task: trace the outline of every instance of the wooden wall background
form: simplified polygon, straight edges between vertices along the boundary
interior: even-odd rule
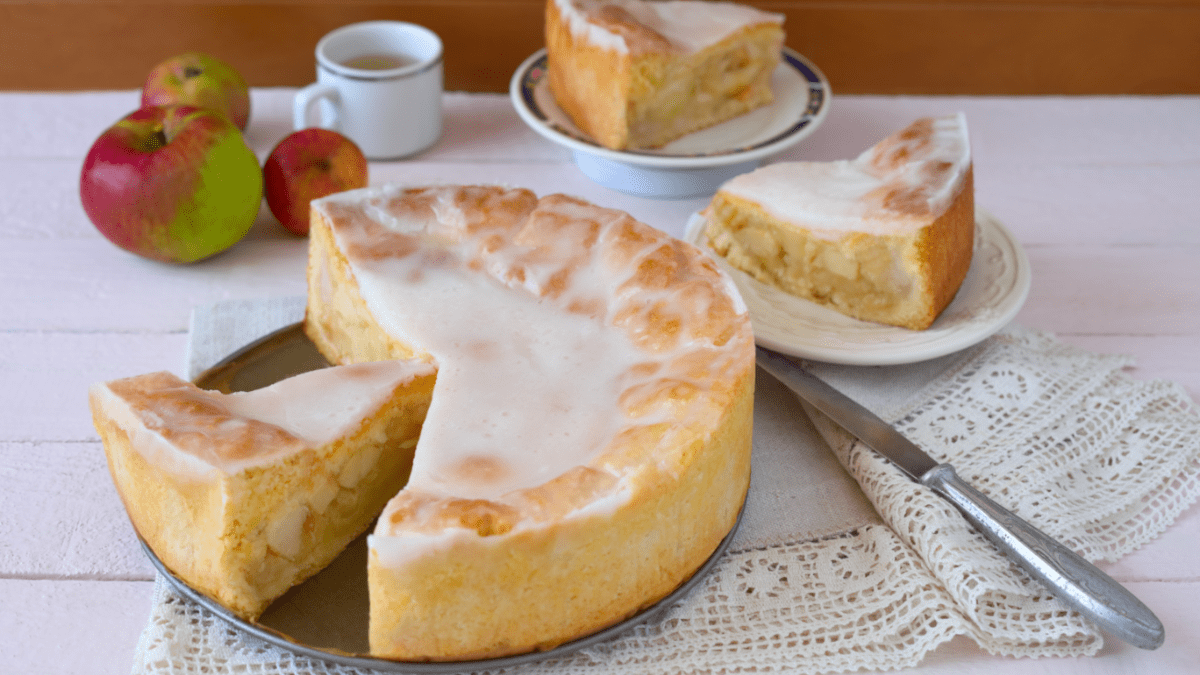
[[[839,1],[747,0],[751,4],[787,15],[788,44],[810,58],[829,76],[835,94],[1200,94],[1200,0],[843,0]],[[313,80],[313,48],[320,35],[349,22],[385,18],[421,23],[440,33],[446,46],[446,85],[449,90],[506,91],[510,75],[524,58],[542,46],[542,0],[0,0],[0,90],[78,90],[140,87],[147,71],[162,59],[187,50],[204,50],[231,62],[256,86],[300,86]]]

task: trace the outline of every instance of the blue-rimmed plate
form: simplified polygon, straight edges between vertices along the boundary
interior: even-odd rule
[[[710,195],[727,179],[757,167],[763,159],[790,147],[812,133],[826,117],[832,96],[828,81],[817,67],[801,55],[785,47],[782,61],[771,77],[775,102],[713,127],[696,132],[657,149],[617,151],[600,146],[577,128],[556,103],[547,82],[547,56],[544,48],[533,54],[516,70],[510,85],[511,100],[519,116],[538,134],[571,150],[579,167],[593,180],[608,187],[639,196],[663,198],[680,198]]]

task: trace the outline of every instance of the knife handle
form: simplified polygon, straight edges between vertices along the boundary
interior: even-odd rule
[[[1165,634],[1163,625],[1153,612],[1124,587],[1083,558],[1009,511],[998,505],[958,476],[950,464],[940,464],[924,474],[919,481],[948,499],[988,538],[1052,591],[1060,599],[1092,620],[1103,629],[1140,648],[1155,649],[1163,643]]]

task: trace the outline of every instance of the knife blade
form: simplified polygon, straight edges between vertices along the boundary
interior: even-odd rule
[[[1065,603],[1093,621],[1103,630],[1139,648],[1156,650],[1166,638],[1162,622],[1134,595],[1102,571],[1068,548],[1002,507],[961,479],[950,464],[938,462],[883,420],[807,370],[802,363],[758,345],[757,361],[760,366],[869,447],[889,460],[915,480],[951,502],[986,537]]]

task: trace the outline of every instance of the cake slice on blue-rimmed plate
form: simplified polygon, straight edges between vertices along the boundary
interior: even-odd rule
[[[643,0],[547,0],[545,26],[550,90],[560,108],[602,147],[618,150],[659,147],[692,132],[726,121],[772,102],[771,75],[780,62],[784,37],[783,16],[738,3],[685,0],[650,2]]]

